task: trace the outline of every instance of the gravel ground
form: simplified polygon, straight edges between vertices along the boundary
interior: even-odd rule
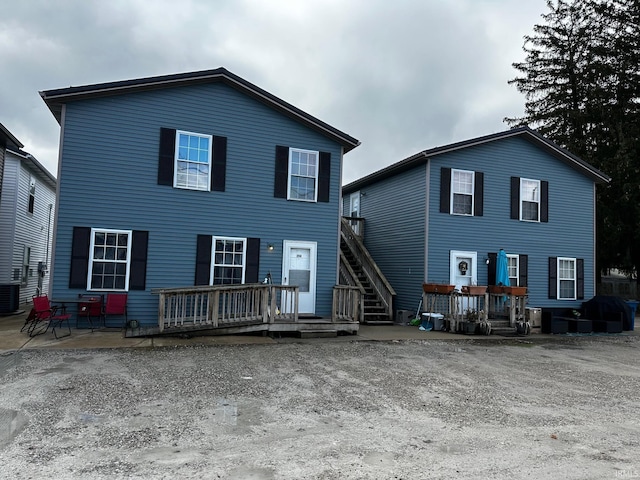
[[[0,479],[120,479],[451,479],[595,479],[640,478],[640,337],[593,337],[546,343],[523,341],[388,342],[318,341],[261,345],[115,350],[26,351],[0,357]]]

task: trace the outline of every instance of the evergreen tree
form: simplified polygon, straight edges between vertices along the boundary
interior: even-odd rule
[[[525,61],[512,64],[521,75],[509,82],[525,95],[525,116],[505,119],[510,125],[528,125],[611,176],[612,183],[597,189],[597,256],[596,265],[598,274],[614,267],[630,272],[638,272],[640,268],[640,2],[636,0],[547,0],[548,13],[542,15],[545,24],[534,26],[534,35],[524,37]]]

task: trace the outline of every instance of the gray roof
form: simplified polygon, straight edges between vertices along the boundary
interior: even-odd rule
[[[7,147],[11,147],[19,149],[25,146],[20,142],[0,123],[0,146]]]
[[[20,149],[15,148],[7,148],[7,152],[13,154],[26,164],[39,175],[40,179],[42,180],[50,186],[55,193],[56,190],[57,180],[33,155]]]
[[[358,140],[310,115],[294,106],[221,67],[217,69],[136,79],[41,91],[41,96],[59,123],[61,123],[62,104],[82,99],[117,95],[140,91],[168,88],[177,86],[221,82],[246,94],[334,140],[343,146],[346,153],[361,144]]]
[[[343,193],[350,193],[381,180],[405,171],[426,162],[432,157],[442,154],[510,137],[519,136],[544,150],[559,160],[587,176],[597,183],[609,183],[611,178],[585,161],[551,141],[545,138],[536,131],[525,126],[468,140],[421,151],[407,158],[343,186]]]

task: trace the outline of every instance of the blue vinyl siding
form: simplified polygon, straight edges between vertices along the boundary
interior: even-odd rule
[[[485,262],[488,252],[496,252],[502,247],[507,253],[528,255],[529,306],[543,307],[564,305],[571,306],[572,302],[548,300],[548,258],[556,255],[585,259],[585,300],[594,295],[594,182],[521,138],[508,138],[498,141],[437,156],[432,160],[430,184],[431,188],[429,252],[428,261],[429,280],[437,281],[441,278],[449,278],[449,250],[478,251],[478,284],[486,284],[488,271]],[[484,215],[480,217],[464,217],[439,213],[440,167],[450,167],[484,172]],[[549,223],[526,222],[510,219],[510,176],[515,176],[549,181]]]
[[[562,256],[584,259],[584,301],[594,296],[594,181],[521,137],[506,137],[498,140],[433,156],[428,166],[424,164],[361,187],[361,214],[365,219],[365,244],[397,293],[395,309],[414,309],[420,296],[422,281],[448,282],[450,277],[450,254],[452,250],[477,252],[477,284],[488,283],[488,269],[486,263],[489,254],[504,248],[508,254],[528,255],[529,305],[533,307],[572,307],[580,305],[583,300],[561,301],[548,299],[548,258]],[[442,167],[484,172],[483,216],[460,216],[440,213],[440,173]],[[549,218],[547,223],[524,222],[510,218],[510,180],[512,176],[549,181]],[[425,187],[425,175],[429,178],[429,189]],[[346,208],[350,190],[344,194]],[[428,235],[426,246],[424,240],[425,230]]]
[[[157,323],[157,297],[148,291],[153,288],[191,286],[194,282],[197,234],[261,238],[259,279],[271,272],[275,284],[281,281],[283,240],[316,241],[318,245],[316,314],[329,315],[331,310],[332,288],[336,282],[341,146],[331,140],[224,84],[187,86],[69,103],[66,108],[64,122],[54,281],[54,296],[82,293],[68,290],[72,227],[78,226],[149,231],[146,291],[129,291],[129,316],[147,324]],[[159,141],[161,127],[227,137],[226,192],[206,192],[177,189],[157,184]],[[288,201],[273,196],[276,145],[331,152],[330,203],[313,203]],[[266,246],[274,243],[275,251],[268,252]]]
[[[425,261],[426,171],[423,165],[390,178],[386,181],[365,187],[361,191],[360,205],[361,216],[365,218],[365,244],[373,258],[396,292],[395,309],[416,309],[421,295]]]

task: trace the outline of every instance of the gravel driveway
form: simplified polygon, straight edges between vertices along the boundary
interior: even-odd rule
[[[107,350],[27,351],[0,357],[0,478],[115,479],[432,479],[595,479],[640,478],[640,337],[600,337],[541,343],[526,341],[389,342],[317,341],[263,345]]]

